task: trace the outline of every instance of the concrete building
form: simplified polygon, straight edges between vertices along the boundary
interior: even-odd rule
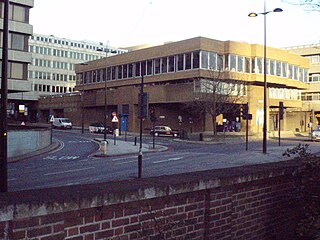
[[[57,37],[50,35],[33,34],[29,39],[29,48],[32,58],[28,73],[28,79],[31,84],[31,91],[21,94],[20,98],[27,101],[37,102],[40,96],[43,96],[60,93],[70,93],[75,90],[76,76],[74,68],[75,64],[82,63],[106,57],[106,55],[110,56],[127,52],[127,50],[109,47],[105,44],[101,43],[86,41],[79,41]],[[29,116],[32,118],[36,116]]]
[[[316,125],[320,125],[320,44],[312,44],[308,45],[304,45],[285,48],[290,51],[300,55],[310,60],[310,68],[308,82],[309,88],[305,91],[302,92],[303,109],[302,109],[305,113],[305,119],[304,121],[308,123],[311,122],[310,128],[314,128]]]
[[[15,0],[10,2],[9,17],[9,40],[8,49],[9,47],[8,56],[9,63],[8,70],[8,122],[12,119],[23,119],[30,111],[30,106],[28,101],[24,101],[22,97],[25,92],[31,91],[31,84],[28,80],[28,64],[31,63],[31,55],[28,51],[28,38],[33,32],[33,27],[29,23],[29,14],[30,10],[34,5],[34,0]],[[2,29],[4,14],[4,3],[0,1],[0,25]],[[3,46],[2,39],[3,41],[3,35],[1,30],[0,35],[0,46]]]
[[[203,93],[204,86],[211,80],[218,80],[224,83],[223,89],[232,89],[231,95],[240,97],[238,101],[232,104],[233,111],[225,111],[219,117],[218,124],[222,124],[222,119],[244,126],[244,122],[240,117],[239,105],[248,102],[249,108],[252,118],[249,122],[249,130],[253,133],[262,133],[263,119],[263,46],[259,45],[228,41],[221,41],[200,37],[134,51],[124,54],[91,61],[86,65],[76,65],[77,81],[76,89],[80,91],[78,95],[68,96],[64,95],[41,99],[39,107],[41,118],[45,120],[50,115],[61,115],[71,118],[75,125],[81,125],[82,119],[87,127],[91,122],[103,121],[105,108],[105,96],[107,100],[107,113],[109,117],[113,112],[121,115],[120,128],[138,132],[138,95],[141,82],[141,76],[144,75],[144,91],[149,94],[149,107],[153,108],[158,119],[157,125],[169,125],[176,129],[180,127],[184,130],[198,132],[212,130],[212,120],[209,114],[195,114],[185,107],[188,103],[196,101],[196,94]],[[286,110],[285,117],[281,126],[281,130],[292,131],[300,131],[302,117],[300,113],[302,106],[301,91],[307,89],[309,60],[285,50],[277,49],[268,47],[267,52],[268,110],[268,131],[278,131],[278,122],[279,102],[283,102]],[[146,129],[151,127],[150,119],[145,119],[144,124]],[[219,80],[213,76],[219,73]],[[111,126],[111,117],[107,120]],[[180,123],[179,116],[183,119]]]

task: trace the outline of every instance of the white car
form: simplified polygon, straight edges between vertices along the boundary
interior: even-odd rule
[[[311,139],[314,140],[320,140],[320,126],[317,126],[311,133]]]

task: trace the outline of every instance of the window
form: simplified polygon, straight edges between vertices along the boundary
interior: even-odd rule
[[[180,54],[176,56],[176,68],[179,72],[180,71],[184,70],[184,55],[182,54]]]
[[[14,79],[25,79],[26,81],[27,68],[27,64],[12,62],[8,64],[11,66],[10,77]]]
[[[175,60],[174,56],[169,56],[168,59],[168,63],[169,67],[168,68],[168,72],[174,72],[175,70]]]
[[[215,53],[209,52],[209,69],[212,70],[216,70],[217,68],[217,54]]]
[[[192,61],[193,65],[192,67],[193,69],[197,69],[199,68],[200,60],[199,62],[200,56],[200,52],[193,52],[193,57]]]
[[[229,63],[229,70],[234,72],[235,70],[236,72],[236,56],[231,54],[229,56],[230,65]]]
[[[276,76],[281,76],[281,62],[277,61],[276,64]]]
[[[123,74],[122,76],[122,70],[123,66],[121,65],[119,66],[118,67],[118,79],[122,79]]]
[[[259,74],[263,73],[262,70],[262,58],[256,58],[256,60],[255,73],[259,73],[257,74],[261,73]]]
[[[27,47],[27,36],[20,34],[15,33],[11,33],[11,49],[25,51]]]
[[[12,4],[10,4],[10,10],[9,17],[10,19],[15,21],[24,22],[28,23],[29,21],[29,8]]]
[[[288,64],[284,62],[282,62],[282,76],[286,78],[287,76],[287,74]]]
[[[136,71],[135,76],[137,77],[141,76],[141,64],[142,63],[138,62],[136,64],[135,62],[135,67]]]
[[[238,56],[238,60],[237,69],[238,72],[243,72],[244,70],[244,57],[240,56]]]
[[[208,69],[209,65],[208,67],[208,52],[202,51],[201,52],[201,68],[204,69]]]
[[[250,65],[251,59],[246,57],[245,58],[245,71],[246,73],[250,73]]]
[[[128,76],[128,65],[123,65],[123,78],[127,78]]]
[[[270,60],[270,75],[275,75],[275,61],[274,60]]]
[[[217,55],[217,70],[219,70],[219,71],[223,69],[223,55]]]
[[[159,58],[154,60],[155,65],[155,69],[154,70],[155,74],[159,74],[160,73],[160,69],[161,59]]]
[[[167,73],[168,68],[167,64],[168,65],[167,57],[163,57],[161,60],[161,72],[163,73]]]
[[[192,66],[191,62],[192,54],[190,53],[186,53],[185,56],[185,70],[187,70],[191,69],[191,64]]]
[[[152,60],[148,60],[146,63],[147,63],[147,75],[152,75],[153,73],[153,61]]]
[[[128,75],[129,78],[132,78],[134,75],[134,64],[129,64]]]
[[[293,79],[293,67],[294,66],[290,65],[288,67],[288,74],[289,72],[288,77],[289,79]]]

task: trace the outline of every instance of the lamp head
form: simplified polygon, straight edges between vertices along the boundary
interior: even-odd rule
[[[280,8],[276,8],[272,11],[275,12],[282,12],[284,11]]]
[[[250,17],[257,17],[258,14],[253,12],[252,12],[247,15]]]

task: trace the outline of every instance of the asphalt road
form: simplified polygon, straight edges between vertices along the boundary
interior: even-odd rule
[[[53,137],[61,142],[61,147],[53,152],[37,156],[18,162],[8,164],[8,185],[9,191],[13,191],[31,189],[98,182],[113,181],[127,179],[132,179],[137,177],[137,155],[118,156],[103,158],[98,158],[93,155],[99,149],[99,145],[92,140],[95,136],[88,134],[82,135],[78,133],[58,130],[54,132]],[[226,143],[209,145],[180,142],[176,142],[171,138],[157,138],[157,144],[167,145],[168,151],[162,152],[148,153],[143,155],[143,166],[142,177],[177,174],[177,173],[190,172],[244,165],[245,164],[257,164],[257,158],[252,158],[253,153],[257,154],[262,152],[262,145],[261,141],[249,141],[249,151],[245,152],[245,142],[241,141],[231,141]],[[282,141],[282,149],[297,145],[301,139],[287,139]],[[268,148],[271,153],[275,149],[279,151],[277,139],[268,141]],[[271,158],[259,159],[259,163],[273,161],[272,157]],[[143,142],[152,144],[152,137],[145,137]],[[134,140],[131,136],[127,140]]]

